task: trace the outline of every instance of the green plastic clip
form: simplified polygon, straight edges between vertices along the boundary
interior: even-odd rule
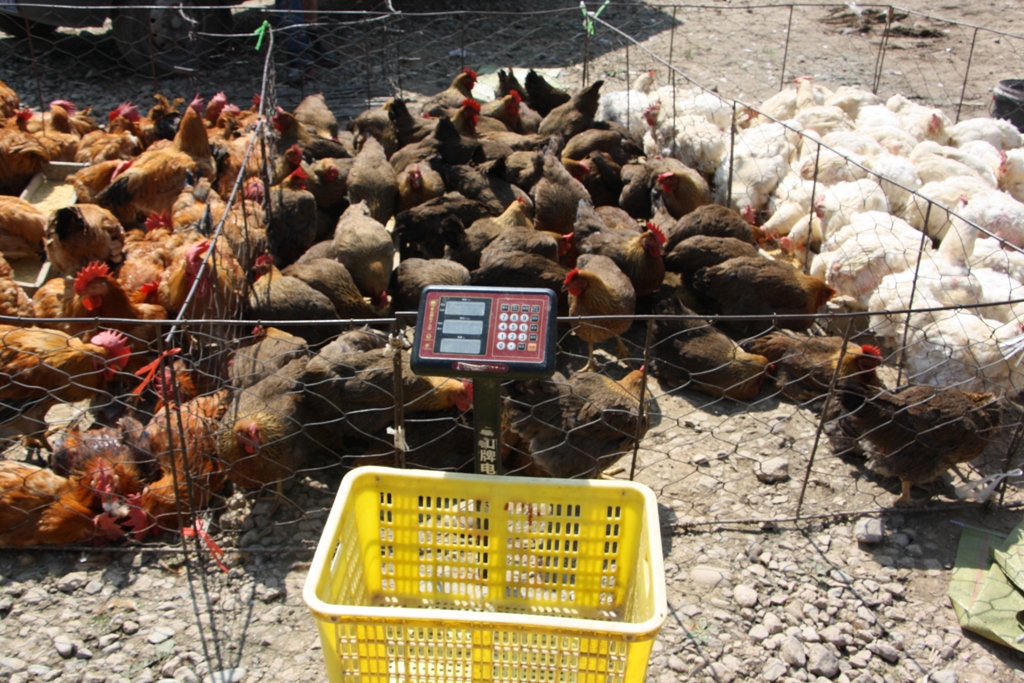
[[[593,18],[597,18],[610,3],[611,0],[607,0],[591,15],[587,10],[584,0],[580,0],[580,8],[584,18],[584,27],[589,35],[594,35],[594,29]]]
[[[255,50],[258,51],[260,50],[264,37],[266,33],[270,28],[269,21],[265,20],[260,27],[256,29],[253,33],[258,36],[257,44],[256,45]]]

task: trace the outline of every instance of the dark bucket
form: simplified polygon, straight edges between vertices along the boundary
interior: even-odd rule
[[[1000,81],[994,90],[991,117],[1009,120],[1019,131],[1024,132],[1024,79],[1009,79]]]

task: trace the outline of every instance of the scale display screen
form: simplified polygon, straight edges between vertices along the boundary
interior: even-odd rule
[[[478,287],[443,287],[431,286],[424,290],[421,300],[412,360],[413,370],[420,374],[448,375],[463,377],[504,375],[513,378],[549,376],[554,368],[554,328],[558,302],[552,290]]]

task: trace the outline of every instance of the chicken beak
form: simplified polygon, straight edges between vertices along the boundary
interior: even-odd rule
[[[103,297],[98,295],[90,295],[82,298],[82,303],[85,308],[90,311],[98,309],[103,303]]]

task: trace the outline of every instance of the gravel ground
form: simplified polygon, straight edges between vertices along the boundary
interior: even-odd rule
[[[926,512],[887,510],[897,489],[867,471],[862,458],[835,455],[828,438],[815,447],[818,413],[767,397],[750,406],[717,402],[687,392],[671,394],[651,381],[657,405],[652,429],[639,452],[637,480],[652,486],[659,498],[670,612],[651,659],[648,680],[907,682],[953,683],[1024,680],[1021,655],[960,630],[946,594],[961,523],[1008,531],[1021,519],[1018,511],[999,507],[957,506],[945,491]],[[289,484],[285,492],[297,509],[234,494],[224,500],[213,538],[226,549],[226,574],[189,538],[186,554],[173,538],[159,546],[40,551],[0,551],[0,680],[88,683],[228,681],[325,680],[323,660],[313,620],[301,599],[301,588],[341,471],[328,470]],[[692,77],[729,95],[757,101],[775,92],[780,81],[807,72],[829,84],[870,83],[877,53],[879,29],[844,9],[796,8],[787,49],[788,8],[749,10],[722,2],[706,8],[676,10],[677,34],[672,35],[672,10],[656,7],[628,12],[612,6],[602,17],[641,39],[653,54],[673,56]],[[322,88],[338,113],[352,112],[388,92],[387,82],[415,95],[441,89],[461,63],[557,68],[560,80],[571,85],[582,77],[583,50],[578,12],[518,16],[501,23],[431,18],[422,29],[371,53],[358,27],[338,25],[332,34],[344,63],[300,85],[279,85],[276,98],[287,107]],[[956,110],[964,80],[964,116],[985,114],[994,82],[1014,76],[1024,40],[982,31],[968,72],[966,66],[973,30],[911,15],[906,36],[895,37],[884,62],[880,90],[900,91]],[[40,43],[39,88],[24,42],[0,38],[1,77],[31,102],[65,96],[105,111],[122,100],[148,103],[154,84],[110,57],[112,44],[105,32],[62,32],[54,43]],[[232,100],[244,102],[260,87],[261,62],[248,39],[238,38],[198,76],[162,79],[156,89],[182,97],[224,89]],[[1016,2],[948,2],[938,8],[916,0],[910,8],[1011,32],[1024,21],[1024,9]],[[597,33],[591,47],[591,77],[605,77],[613,88],[627,81],[625,41],[611,32]],[[811,453],[816,453],[804,503],[805,522],[749,523],[793,516]],[[658,63],[640,48],[629,49],[629,74]],[[239,30],[252,30],[262,18],[249,6],[236,14]],[[511,9],[545,11],[552,3],[521,2]],[[990,452],[989,465],[1000,468],[1006,442]],[[876,514],[836,516],[829,513],[863,510]],[[1023,500],[1019,490],[1010,489],[1007,502]]]

